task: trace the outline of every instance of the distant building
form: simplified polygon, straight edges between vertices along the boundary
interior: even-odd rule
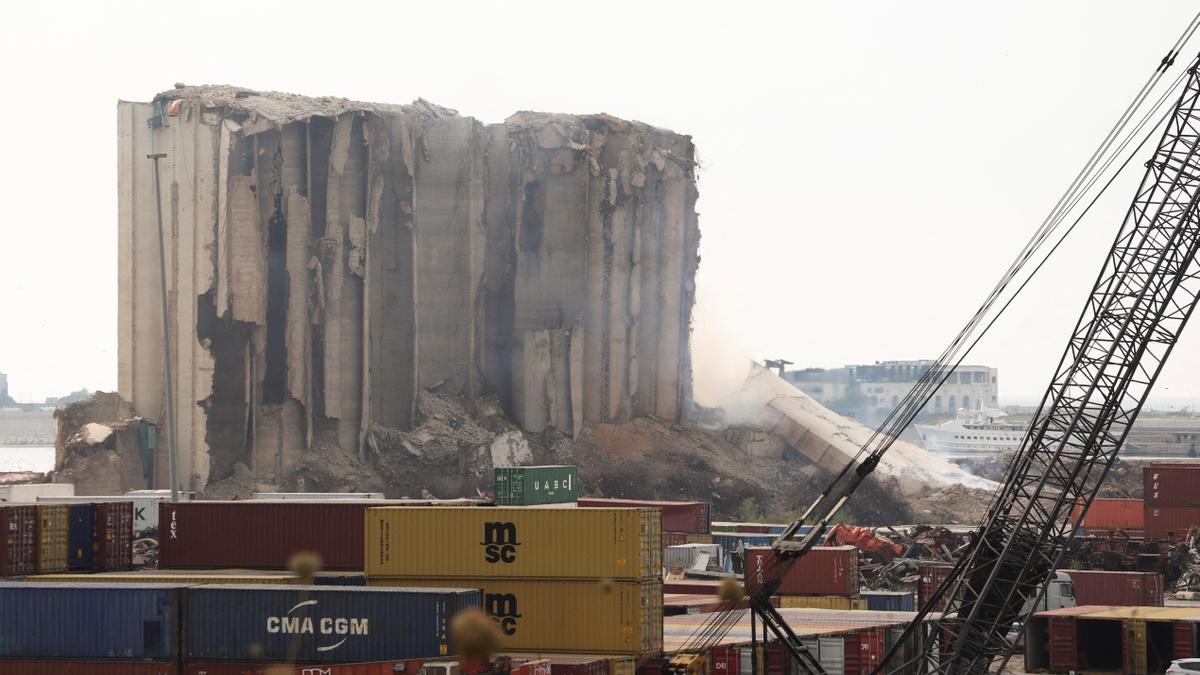
[[[17,403],[9,396],[8,389],[8,381],[6,373],[0,373],[0,407],[7,406],[12,406]]]
[[[884,361],[869,365],[848,365],[842,368],[826,369],[814,368],[785,372],[785,379],[827,407],[841,414],[855,417],[869,423],[881,420],[896,407],[912,387],[934,363],[928,360]],[[979,410],[998,407],[998,370],[985,366],[958,366],[922,411],[924,415],[951,415],[959,409]]]

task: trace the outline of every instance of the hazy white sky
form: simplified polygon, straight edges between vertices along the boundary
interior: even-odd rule
[[[216,83],[390,102],[423,97],[489,122],[519,110],[611,113],[692,134],[701,154],[701,268],[697,332],[701,340],[760,358],[782,356],[805,366],[935,356],[972,311],[1193,14],[1192,2],[1041,2],[676,3],[660,2],[301,3],[16,3],[0,25],[0,123],[6,131],[0,181],[0,366],[19,400],[34,400],[81,387],[113,389],[116,381],[116,100],[146,100],[175,82]],[[1137,182],[1139,171],[1117,187],[971,360],[1000,367],[1002,400],[1035,397],[1047,381]],[[1157,394],[1200,400],[1200,330],[1193,328],[1168,365]]]

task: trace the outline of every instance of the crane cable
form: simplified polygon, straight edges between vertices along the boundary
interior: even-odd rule
[[[1187,75],[1181,73],[1127,134],[1125,130],[1173,63],[1177,55],[1200,27],[1200,13],[1197,13],[1155,69],[1024,247],[968,322],[904,397],[902,403],[893,410],[785,535],[792,536],[841,481],[854,469],[858,476],[846,485],[835,503],[812,528],[806,538],[810,548],[826,523],[843,505],[859,482],[874,469],[875,464],[1005,311],[1026,287],[1141,149],[1165,117],[1160,118],[1109,178],[981,331],[976,330],[1010,284],[1038,252],[1137,136],[1141,134],[1149,120],[1154,117]],[[724,638],[744,615],[736,603],[725,602],[673,653],[706,650]],[[768,579],[777,579],[796,559],[776,556],[769,568]],[[877,448],[867,451],[881,437]],[[866,463],[858,461],[868,454]]]

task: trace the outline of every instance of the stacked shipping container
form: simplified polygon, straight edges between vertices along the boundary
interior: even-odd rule
[[[1146,539],[1169,539],[1175,541],[1184,539],[1192,525],[1200,525],[1200,463],[1190,462],[1186,463],[1154,463],[1143,467],[1144,528]]]
[[[140,669],[121,670],[128,661],[141,661],[154,672],[178,673],[178,663],[188,661],[234,664],[247,663],[345,663],[445,656],[454,653],[448,630],[449,620],[462,609],[481,606],[479,591],[463,589],[362,588],[232,585],[188,586],[180,584],[75,584],[19,582],[0,584],[0,668],[3,672],[104,672],[139,673]],[[94,671],[81,661],[105,664]],[[26,666],[30,660],[47,666]]]
[[[505,650],[642,654],[661,650],[662,603],[660,513],[654,509],[602,508],[586,509],[523,508],[459,509],[370,508],[366,524],[366,573],[370,585],[404,585],[482,588],[484,609],[501,625]],[[417,546],[414,542],[437,542],[433,547]]]

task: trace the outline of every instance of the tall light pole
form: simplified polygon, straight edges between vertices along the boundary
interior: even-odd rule
[[[160,258],[160,286],[165,384],[167,408],[166,426],[167,425],[169,476],[172,502],[178,501],[179,495],[177,468],[177,446],[170,338],[169,306],[167,291],[167,274],[165,250],[165,234],[161,204],[161,190],[159,172],[159,160],[166,156],[165,152],[147,155],[154,163],[154,175]]]

